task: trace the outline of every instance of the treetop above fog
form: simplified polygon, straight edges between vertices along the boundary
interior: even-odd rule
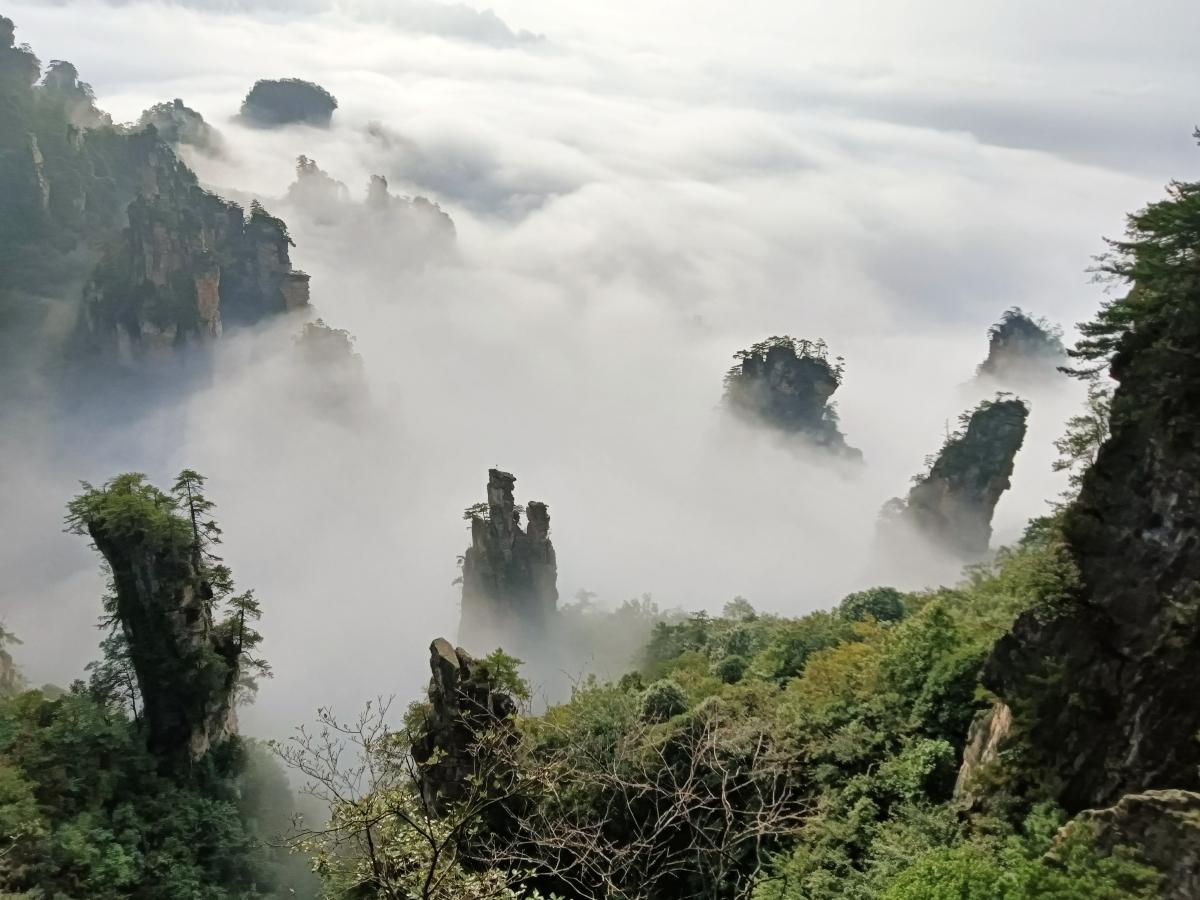
[[[256,82],[244,100],[241,109],[241,117],[245,123],[260,127],[271,127],[298,123],[326,127],[330,125],[333,113],[338,106],[338,101],[329,91],[314,83],[296,78],[263,79]]]

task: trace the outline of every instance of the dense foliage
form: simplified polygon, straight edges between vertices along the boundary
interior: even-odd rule
[[[277,811],[291,808],[287,785],[262,775],[262,762],[251,768],[246,756],[264,751],[238,742],[186,778],[159,773],[157,760],[147,749],[138,723],[78,682],[57,698],[44,691],[30,691],[0,702],[0,891],[30,891],[29,896],[108,898],[251,898],[287,895],[287,887],[304,881],[266,841],[288,823]],[[270,795],[275,803],[274,817],[266,820],[243,799],[248,795]]]
[[[266,127],[297,123],[301,123],[328,127],[338,103],[335,97],[319,85],[296,78],[264,79],[256,82],[244,100],[241,109],[241,117],[250,124]]]
[[[958,587],[909,595],[882,586],[850,595],[834,610],[791,619],[759,614],[739,597],[718,618],[701,614],[655,625],[639,668],[617,682],[584,681],[568,702],[517,720],[522,741],[475,782],[481,790],[444,817],[422,807],[418,787],[422,771],[403,750],[429,709],[421,703],[410,713],[407,731],[347,729],[367,751],[379,781],[360,781],[357,800],[334,800],[334,818],[347,826],[334,844],[313,837],[304,845],[330,874],[335,896],[452,897],[449,885],[479,897],[524,896],[534,889],[573,898],[755,897],[759,900],[867,898],[1151,897],[1155,875],[1123,855],[1102,856],[1091,851],[1085,835],[1055,842],[1064,817],[1050,805],[994,798],[986,813],[954,801],[956,776],[972,718],[991,703],[977,682],[984,657],[1018,612],[1036,605],[1051,608],[1074,587],[1074,570],[1052,521],[989,564],[972,568]],[[365,860],[393,858],[393,851],[407,859],[404,885]],[[428,834],[456,835],[451,876],[447,855],[430,855]],[[497,805],[505,810],[503,833],[493,833],[487,824]],[[480,751],[498,752],[493,732],[476,734]],[[326,768],[317,780],[340,785],[345,774]],[[357,857],[353,890],[347,888],[348,864]],[[1052,847],[1060,862],[1052,867],[1041,859]],[[437,872],[426,891],[420,875]]]
[[[131,608],[121,574],[105,563],[111,589],[103,601],[104,659],[90,667],[90,682],[75,681],[67,692],[49,687],[27,691],[11,671],[0,682],[0,889],[32,897],[143,898],[255,898],[292,895],[292,889],[307,890],[308,875],[268,842],[287,828],[293,809],[292,797],[275,759],[257,744],[232,736],[181,763],[152,743],[155,710],[166,706],[187,713],[191,701],[175,685],[221,685],[228,661],[204,649],[167,656],[162,651],[171,644],[160,633],[148,630],[145,611]],[[258,606],[251,593],[234,594],[231,572],[213,552],[221,535],[199,474],[185,469],[170,492],[160,491],[137,474],[117,476],[100,489],[89,486],[69,504],[67,528],[105,542],[123,542],[155,562],[151,604],[169,606],[180,584],[195,576],[209,608],[225,612],[212,626],[217,639],[236,649],[234,693],[252,692],[254,675],[266,674],[266,664],[256,655]],[[2,647],[14,637],[0,631],[0,669],[10,659]]]

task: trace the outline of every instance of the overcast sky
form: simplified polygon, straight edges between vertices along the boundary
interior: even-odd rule
[[[861,583],[877,507],[902,492],[959,411],[979,398],[963,386],[986,351],[986,327],[1013,304],[1068,326],[1090,315],[1105,295],[1085,271],[1128,212],[1159,195],[1167,179],[1196,177],[1194,36],[1200,32],[1200,5],[1189,2],[728,2],[571,4],[515,0],[478,8],[419,0],[192,0],[185,3],[10,2],[4,11],[42,59],[69,58],[118,120],[133,120],[148,104],[180,96],[226,135],[228,158],[190,160],[206,183],[231,196],[256,196],[288,220],[320,316],[356,334],[370,385],[370,411],[351,428],[279,399],[303,377],[288,354],[296,322],[227,340],[213,385],[173,412],[45,468],[21,459],[22,534],[7,546],[5,620],[27,639],[22,661],[35,679],[68,680],[91,652],[98,581],[92,556],[56,524],[76,480],[139,468],[162,480],[185,463],[210,474],[235,574],[263,597],[267,651],[279,673],[246,721],[268,732],[305,717],[318,702],[351,706],[374,693],[414,694],[423,678],[428,640],[456,626],[455,558],[467,541],[460,510],[481,498],[489,464],[518,475],[518,497],[550,503],[564,598],[585,586],[612,603],[649,590],[664,604],[715,610],[739,592],[763,608],[795,614],[831,604]],[[736,349],[775,333],[825,338],[848,362],[839,404],[844,432],[868,459],[861,476],[838,478],[716,414],[722,375]],[[413,267],[402,235],[359,236],[316,224],[281,200],[303,152],[362,197],[369,174],[386,174],[394,190],[431,197],[454,217],[459,243],[454,261]],[[1031,436],[997,516],[998,540],[1011,540],[1062,486],[1049,469],[1054,439],[1079,397],[1072,386],[1035,398]],[[247,131],[231,119],[257,77],[314,79],[340,99],[332,130]],[[942,570],[898,575],[913,587],[952,577]],[[60,654],[33,649],[53,636]]]

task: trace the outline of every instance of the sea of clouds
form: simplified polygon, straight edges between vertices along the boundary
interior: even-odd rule
[[[83,540],[60,533],[60,511],[80,478],[96,481],[133,468],[161,483],[185,465],[208,474],[237,581],[258,591],[275,676],[244,716],[248,729],[277,735],[324,703],[350,709],[379,692],[414,697],[426,677],[428,641],[457,627],[456,559],[469,540],[460,511],[481,499],[490,465],[516,473],[518,497],[549,503],[563,599],[585,587],[610,605],[649,591],[661,605],[716,611],[736,594],[769,611],[800,615],[867,585],[878,506],[905,490],[961,412],[985,394],[968,383],[986,352],[987,327],[1014,304],[1067,326],[1090,316],[1106,295],[1086,271],[1125,215],[1195,169],[1186,81],[1199,14],[1191,3],[881,3],[660,2],[583,5],[514,0],[487,9],[431,2],[219,0],[96,2],[10,3],[5,11],[41,57],[71,59],[117,121],[133,121],[150,104],[179,96],[225,134],[225,156],[187,155],[206,186],[233,198],[257,198],[290,224],[295,264],[312,275],[314,315],[355,335],[367,389],[353,415],[330,414],[319,382],[294,353],[295,319],[226,337],[204,385],[119,430],[61,442],[61,422],[4,437],[3,619],[26,640],[19,659],[33,681],[70,681],[94,653],[100,574]],[[783,333],[826,340],[847,366],[837,398],[843,430],[868,463],[859,474],[834,471],[720,415],[721,378],[738,348]],[[298,154],[310,156],[361,201],[370,174],[386,175],[393,191],[435,200],[455,220],[455,252],[424,257],[397,231],[347,230],[284,199]],[[1064,488],[1052,445],[1083,393],[1068,381],[1036,392],[1028,439],[996,516],[996,545],[1010,540]],[[288,75],[318,81],[341,101],[331,129],[248,130],[233,119],[254,80]],[[888,579],[910,589],[954,580],[955,563],[896,571]]]

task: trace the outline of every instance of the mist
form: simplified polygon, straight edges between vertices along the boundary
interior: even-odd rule
[[[1056,94],[1015,79],[1020,18],[993,3],[940,21],[936,41],[923,31],[934,5],[910,2],[914,25],[889,12],[865,47],[851,42],[852,13],[754,4],[743,18],[717,3],[689,20],[682,5],[616,7],[610,19],[568,16],[554,5],[523,0],[488,10],[409,4],[304,4],[301,13],[245,2],[10,4],[6,11],[42,58],[71,59],[116,120],[130,121],[151,104],[179,96],[224,134],[225,156],[183,155],[208,187],[229,198],[257,198],[289,224],[295,265],[312,275],[312,314],[354,335],[363,375],[331,409],[325,372],[306,366],[295,345],[303,317],[225,334],[206,380],[134,421],[79,437],[56,406],[0,443],[5,495],[0,614],[25,643],[16,657],[33,683],[70,681],[96,653],[100,560],[59,523],[77,482],[137,469],[161,484],[186,465],[208,475],[234,577],[263,600],[264,653],[276,672],[241,718],[246,731],[272,737],[309,718],[317,704],[352,709],[377,693],[415,697],[426,679],[428,642],[458,629],[457,559],[470,540],[460,511],[482,499],[489,466],[517,475],[517,499],[548,502],[563,600],[585,588],[610,605],[649,592],[661,606],[714,611],[738,594],[770,613],[803,614],[866,586],[879,506],[904,492],[961,412],[992,393],[971,380],[987,349],[987,327],[1014,304],[1067,326],[1089,317],[1104,295],[1085,271],[1125,216],[1180,171],[1190,126],[1165,99],[1142,103],[1146,84],[1169,84],[1182,58],[1182,35],[1161,48],[1141,25],[1070,3],[1089,40],[1047,28]],[[735,352],[773,333],[825,339],[847,366],[836,401],[846,439],[865,454],[861,472],[837,472],[720,411],[721,379]],[[456,225],[452,252],[413,252],[413,234],[299,206],[286,198],[297,155],[308,155],[362,203],[370,175],[386,175],[392,192],[436,201]],[[1066,487],[1051,446],[1084,394],[1066,379],[1031,393],[1030,431],[996,515],[993,547],[1010,541]],[[233,118],[244,94],[258,77],[312,78],[340,99],[332,128],[246,129]],[[891,571],[896,586],[913,589],[954,580],[957,562]],[[736,52],[721,41],[731,20],[750,33]],[[1124,42],[1125,64],[1104,68],[1102,48]],[[872,51],[887,62],[878,71],[860,68]],[[938,100],[952,82],[960,110]],[[1135,62],[1146,67],[1140,85],[1127,83]],[[795,46],[778,38],[780,26],[795,28]]]

